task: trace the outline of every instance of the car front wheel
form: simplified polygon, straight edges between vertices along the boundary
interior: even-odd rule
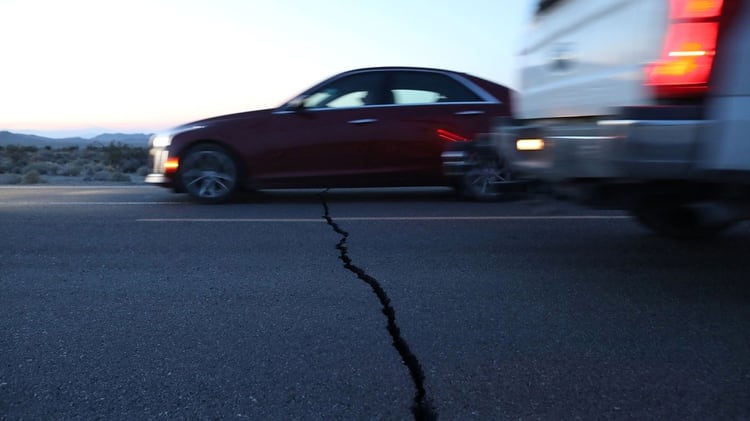
[[[239,167],[231,155],[223,148],[217,145],[205,144],[191,148],[185,155],[179,167],[179,181],[185,191],[200,202],[213,204],[227,202],[234,196],[238,189]]]

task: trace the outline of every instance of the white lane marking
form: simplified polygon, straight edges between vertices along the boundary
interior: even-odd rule
[[[149,205],[178,205],[183,204],[178,202],[107,202],[85,201],[64,201],[54,202],[16,201],[14,202],[0,202],[0,207],[23,206],[82,206],[95,205],[99,206],[103,205],[120,206]]]
[[[588,216],[584,215],[552,215],[548,216],[455,216],[433,217],[336,217],[335,221],[457,221],[496,220],[611,220],[630,219],[630,216],[620,215],[592,215]],[[322,217],[320,218],[144,218],[135,220],[138,222],[196,222],[219,223],[256,222],[326,222]]]
[[[61,189],[125,189],[158,188],[158,186],[144,185],[67,185],[45,185],[4,185],[0,186],[0,190],[21,190],[44,189],[54,190]]]

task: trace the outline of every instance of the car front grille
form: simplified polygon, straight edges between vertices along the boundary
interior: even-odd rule
[[[169,154],[168,150],[164,149],[156,149],[154,148],[149,151],[149,156],[148,165],[152,173],[165,173],[165,164],[168,158]]]

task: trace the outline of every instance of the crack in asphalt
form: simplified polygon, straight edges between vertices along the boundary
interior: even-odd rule
[[[320,196],[324,210],[323,218],[341,238],[335,248],[340,251],[339,258],[343,263],[344,267],[370,286],[382,306],[382,313],[387,317],[387,329],[392,339],[392,344],[399,354],[404,364],[408,369],[416,390],[411,410],[415,420],[437,420],[437,414],[427,398],[424,383],[425,376],[420,363],[401,334],[400,329],[396,321],[395,311],[386,292],[380,284],[378,280],[367,274],[364,270],[353,264],[348,254],[348,249],[346,245],[349,233],[341,228],[330,215],[328,205],[322,192]]]

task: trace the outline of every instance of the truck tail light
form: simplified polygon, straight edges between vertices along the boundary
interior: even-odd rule
[[[670,0],[670,24],[664,41],[660,59],[647,68],[646,84],[652,87],[658,97],[674,97],[689,96],[704,93],[707,89],[716,51],[717,40],[723,0]]]

